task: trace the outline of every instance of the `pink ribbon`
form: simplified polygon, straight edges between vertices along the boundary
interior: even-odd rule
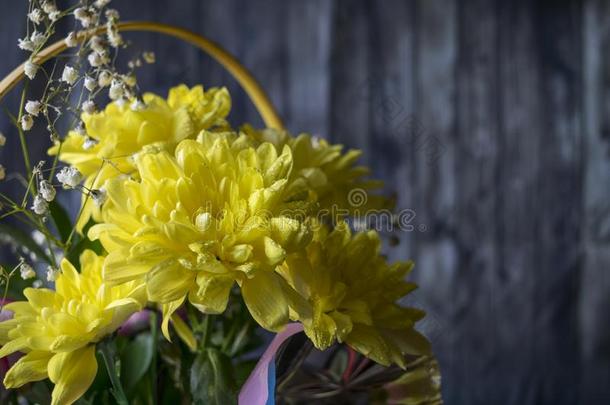
[[[241,389],[238,399],[238,405],[271,405],[275,404],[275,355],[282,344],[290,337],[304,329],[301,323],[292,323],[287,325],[283,331],[277,334],[267,348],[254,369]]]

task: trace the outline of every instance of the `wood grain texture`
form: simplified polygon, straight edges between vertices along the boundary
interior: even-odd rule
[[[392,259],[415,259],[419,289],[410,300],[430,313],[421,328],[430,336],[442,367],[444,396],[447,404],[610,404],[610,57],[610,5],[605,0],[513,1],[463,0],[336,0],[224,0],[182,0],[171,3],[159,0],[116,3],[124,19],[147,19],[179,25],[215,39],[241,60],[266,88],[292,132],[310,132],[365,151],[363,159],[386,184],[386,191],[396,195],[398,209],[414,211],[414,231],[399,233],[398,245],[387,252]],[[262,124],[255,110],[235,82],[212,59],[174,41],[153,35],[132,35],[137,47],[156,51],[158,64],[140,74],[141,87],[162,93],[178,82],[228,87],[233,96],[232,122]],[[1,70],[7,73],[23,56],[14,46],[24,23],[16,18],[24,7],[15,6],[0,15]],[[0,153],[0,161],[11,170],[22,166],[14,133]],[[7,121],[1,121],[0,128],[7,132]],[[15,96],[6,103],[14,108]]]

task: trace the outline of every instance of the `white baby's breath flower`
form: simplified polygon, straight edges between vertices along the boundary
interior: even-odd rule
[[[46,180],[41,180],[39,184],[39,192],[43,199],[49,202],[53,201],[56,195],[56,191],[52,184]]]
[[[90,194],[94,202],[98,207],[102,205],[105,201],[107,196],[106,190],[104,189],[93,189],[95,190],[91,190]]]
[[[129,61],[128,63],[128,67],[133,70],[133,69],[138,68],[142,66],[142,62],[140,58],[136,58],[134,59]]]
[[[40,280],[36,280],[32,283],[32,287],[38,289],[42,287],[43,286],[43,282]]]
[[[101,87],[106,87],[110,85],[112,81],[112,76],[110,72],[103,70],[105,71],[100,72],[99,76],[98,77],[98,85]]]
[[[49,19],[53,22],[57,21],[60,18],[61,14],[59,11],[54,11],[50,13],[49,14]]]
[[[44,17],[42,10],[35,8],[29,14],[28,12],[28,17],[30,21],[37,25],[41,23],[43,21]]]
[[[59,182],[66,188],[73,188],[77,186],[82,180],[82,174],[74,167],[63,167],[60,171],[56,176]]]
[[[40,215],[44,215],[47,213],[48,209],[48,204],[46,200],[40,195],[39,194],[35,196],[31,209],[37,214]]]
[[[30,60],[25,63],[24,68],[24,72],[26,76],[30,79],[34,79],[37,73],[39,66]]]
[[[23,280],[27,280],[36,277],[36,274],[32,267],[28,264],[23,261],[23,258],[19,266],[20,275]]]
[[[94,24],[96,20],[94,14],[88,9],[84,7],[78,7],[74,12],[74,17],[80,22],[83,27],[88,28]]]
[[[84,123],[81,121],[79,121],[77,125],[74,127],[74,131],[78,133],[78,134],[82,136],[86,136],[87,134],[87,132]]]
[[[46,36],[44,34],[37,31],[35,31],[31,34],[30,38],[30,42],[31,41],[34,47],[34,49],[38,49],[39,48],[44,44],[46,40]]]
[[[54,1],[49,0],[45,0],[42,4],[41,6],[43,11],[48,14],[57,11],[57,8]]]
[[[0,181],[5,179],[6,173],[4,166],[0,164]]]
[[[122,78],[123,83],[129,87],[135,87],[137,83],[137,80],[135,74],[131,74],[127,75],[121,75],[121,80]]]
[[[68,65],[66,65],[63,70],[61,80],[71,85],[73,85],[78,79],[78,71],[74,68]]]
[[[80,20],[88,18],[90,13],[89,12],[86,7],[78,7],[80,8],[76,8],[73,13],[76,19],[80,21]]]
[[[107,31],[107,37],[109,42],[112,47],[117,48],[121,46],[123,42],[122,36],[121,35],[118,30],[114,25],[109,25]]]
[[[106,52],[102,53],[93,52],[88,55],[88,60],[89,64],[93,67],[99,67],[108,63],[109,59]]]
[[[82,149],[84,150],[88,150],[92,148],[99,143],[97,140],[88,136],[87,136],[84,142],[83,141]]]
[[[110,99],[114,100],[118,100],[118,99],[123,97],[125,93],[124,83],[118,80],[113,80],[110,87],[109,91],[109,95]]]
[[[24,131],[28,131],[33,127],[34,121],[32,116],[28,114],[24,114],[21,119],[20,123],[21,127]]]
[[[41,111],[42,107],[42,103],[40,101],[34,100],[30,100],[26,103],[24,108],[26,112],[33,116],[37,117]]]
[[[110,3],[110,0],[95,0],[94,4],[96,8],[100,9],[104,7]]]
[[[47,266],[46,273],[46,280],[49,282],[53,282],[55,281],[58,274],[59,274],[59,270],[51,266]]]
[[[18,39],[18,47],[23,50],[28,51],[34,51],[35,48],[33,43],[29,38],[25,38],[23,39]]]
[[[32,169],[32,174],[35,175],[41,175],[42,173],[42,168],[44,167],[45,163],[45,161],[39,161]]]
[[[105,11],[105,17],[110,21],[115,21],[119,20],[120,16],[118,11],[115,9],[109,9]]]
[[[96,112],[97,108],[94,101],[90,100],[84,101],[81,107],[82,111],[83,111],[88,114],[92,114]]]
[[[90,39],[89,44],[90,48],[94,51],[98,53],[103,53],[106,51],[106,47],[103,38],[99,36],[94,36]]]
[[[6,143],[6,138],[3,133],[0,132],[0,146],[4,146]]]
[[[95,79],[89,76],[86,76],[84,80],[84,86],[87,90],[91,92],[97,87],[97,83]]]
[[[150,64],[155,63],[156,57],[154,52],[144,52],[142,55],[143,58],[146,63]]]
[[[67,47],[76,47],[78,44],[77,36],[76,32],[72,31],[73,32],[70,32],[64,40]]]

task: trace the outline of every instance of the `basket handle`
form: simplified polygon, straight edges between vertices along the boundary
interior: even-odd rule
[[[196,33],[171,25],[145,21],[130,21],[117,24],[118,30],[123,31],[155,32],[176,38],[195,46],[210,56],[223,66],[237,81],[247,94],[262,118],[267,127],[279,129],[284,129],[283,123],[267,95],[249,71],[230,54],[216,43]],[[0,100],[24,78],[24,63],[16,68],[0,81]],[[35,63],[42,64],[64,51],[67,47],[64,40],[60,40],[40,51],[34,58]],[[104,26],[97,30],[80,32],[78,36],[79,40],[83,41],[92,36],[104,32]]]

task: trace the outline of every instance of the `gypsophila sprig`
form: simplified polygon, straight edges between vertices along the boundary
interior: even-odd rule
[[[48,211],[48,204],[46,200],[40,195],[36,195],[34,198],[31,209],[38,215],[46,215]]]
[[[25,259],[21,258],[20,265],[19,263],[18,268],[20,273],[20,277],[24,280],[32,279],[32,278],[36,277],[36,273],[35,272],[31,266],[25,262]]]
[[[28,131],[32,128],[34,124],[34,120],[32,116],[30,114],[26,114],[24,115],[23,115],[20,121],[21,127],[23,131]]]
[[[65,66],[62,75],[61,80],[71,85],[75,83],[78,80],[79,76],[77,71],[74,67],[70,66]]]
[[[74,167],[63,167],[57,175],[57,179],[64,187],[69,188],[75,188],[83,179],[82,175],[78,169]]]
[[[38,71],[39,67],[38,65],[31,61],[27,61],[25,64],[24,68],[24,72],[27,77],[32,80],[35,78]]]
[[[45,201],[49,202],[53,201],[56,195],[56,191],[55,189],[49,181],[45,180],[41,180],[39,183],[39,190],[40,194]]]
[[[35,117],[38,117],[39,113],[40,113],[42,108],[42,103],[39,101],[31,100],[26,103],[25,107],[25,111],[29,114]]]

